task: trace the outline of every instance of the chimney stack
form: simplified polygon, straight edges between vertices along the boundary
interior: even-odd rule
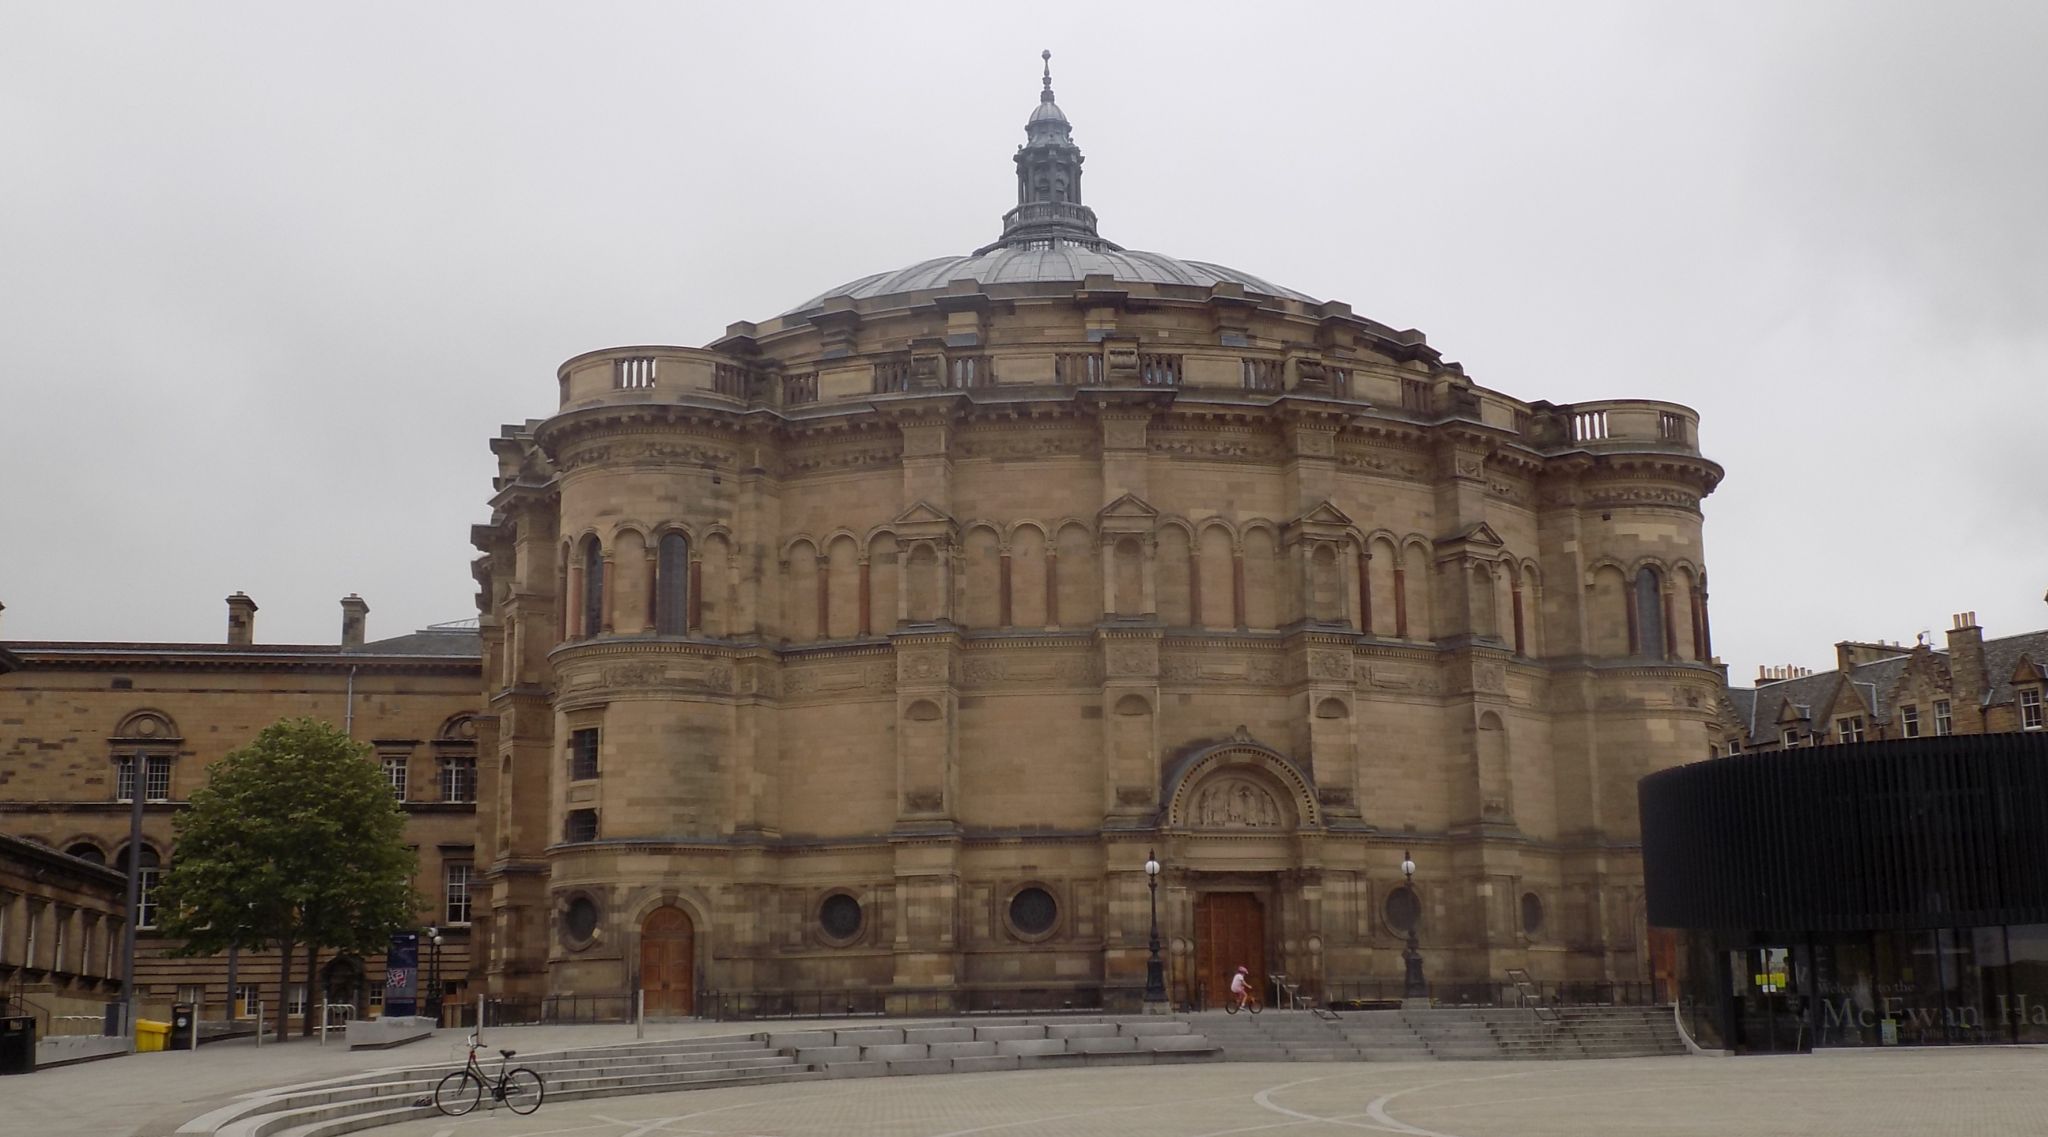
[[[258,606],[248,595],[239,591],[226,599],[228,615],[227,643],[234,645],[249,645],[254,643],[254,621]]]
[[[1987,690],[1987,681],[1982,634],[1975,611],[1953,614],[1951,628],[1947,633],[1947,640],[1955,708],[1955,733],[1976,733],[1982,730],[1981,718],[1964,719],[1965,710],[1980,713]]]
[[[368,605],[357,594],[351,593],[340,601],[342,617],[341,645],[345,647],[360,646],[365,642]]]

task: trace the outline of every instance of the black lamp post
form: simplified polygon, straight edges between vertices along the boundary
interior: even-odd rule
[[[426,938],[429,949],[429,975],[426,994],[427,1014],[438,1022],[441,1014],[441,992],[439,976],[439,954],[443,939],[441,931],[437,926],[428,926]]]
[[[1164,1013],[1167,1008],[1167,995],[1165,987],[1163,965],[1160,954],[1161,945],[1157,917],[1157,888],[1161,865],[1150,850],[1144,866],[1150,895],[1150,919],[1149,952],[1144,1000],[1148,1013]]]
[[[1413,889],[1412,880],[1416,866],[1408,852],[1404,850],[1404,859],[1401,865],[1407,889],[1413,908],[1407,931],[1406,943],[1402,956],[1405,968],[1404,1000],[1428,1000],[1428,989],[1424,973],[1417,932],[1421,913],[1421,904]]]

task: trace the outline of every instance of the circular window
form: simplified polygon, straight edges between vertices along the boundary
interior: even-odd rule
[[[1394,888],[1387,896],[1383,910],[1384,918],[1388,927],[1398,934],[1406,934],[1415,927],[1420,913],[1419,899],[1412,889],[1404,885]]]
[[[592,939],[597,928],[599,913],[595,903],[589,896],[577,895],[568,905],[564,914],[563,925],[567,938],[574,943],[586,943]]]
[[[845,942],[853,940],[860,933],[863,923],[863,911],[861,905],[853,896],[843,893],[836,893],[827,897],[820,906],[819,917],[820,925],[825,936],[834,941]]]
[[[1535,892],[1525,892],[1521,899],[1521,917],[1524,934],[1531,937],[1537,936],[1543,928],[1545,912],[1541,898]]]
[[[1010,902],[1008,914],[1011,928],[1022,937],[1041,938],[1050,934],[1056,927],[1058,915],[1057,903],[1051,893],[1039,886],[1028,886],[1018,891]]]

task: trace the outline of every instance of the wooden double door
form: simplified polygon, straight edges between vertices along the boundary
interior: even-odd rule
[[[645,999],[645,1011],[650,1017],[685,1017],[694,1014],[694,926],[687,913],[675,906],[664,906],[651,912],[642,924],[640,943],[640,980]]]
[[[1247,892],[1211,892],[1198,895],[1195,910],[1195,982],[1200,985],[1209,1007],[1220,1007],[1228,996],[1231,979],[1240,965],[1248,967],[1254,992],[1261,1000],[1267,998],[1265,905],[1258,894]]]

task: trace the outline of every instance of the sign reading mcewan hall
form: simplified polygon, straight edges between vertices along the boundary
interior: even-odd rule
[[[1476,385],[1422,337],[1221,265],[1124,249],[1101,236],[1082,191],[1083,163],[1048,78],[1015,157],[1018,202],[985,248],[858,279],[699,348],[635,346],[586,353],[563,364],[554,416],[503,431],[490,524],[476,527],[486,690],[476,979],[504,996],[647,990],[650,1013],[689,1013],[703,996],[869,988],[970,1008],[1052,998],[1135,1002],[1146,971],[1148,849],[1164,863],[1159,909],[1174,1000],[1215,998],[1239,963],[1326,992],[1400,976],[1404,931],[1417,919],[1434,981],[1490,980],[1514,966],[1547,980],[1649,979],[1635,782],[1702,753],[1722,680],[1711,664],[1699,505],[1722,471],[1697,453],[1697,415],[1669,402],[1528,403]],[[1420,866],[1410,892],[1398,869],[1406,849]]]

